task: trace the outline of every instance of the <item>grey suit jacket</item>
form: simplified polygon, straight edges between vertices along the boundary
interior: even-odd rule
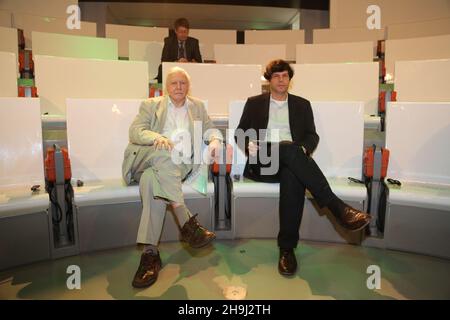
[[[127,184],[131,184],[133,181],[132,173],[136,170],[133,166],[137,154],[141,154],[143,146],[149,153],[153,149],[146,147],[154,144],[155,139],[161,136],[166,121],[169,99],[168,95],[160,97],[152,98],[146,100],[141,104],[139,112],[130,127],[129,132],[129,143],[125,151],[122,169],[122,174],[124,179]],[[188,115],[190,124],[189,129],[191,136],[191,145],[194,146],[193,158],[197,159],[201,159],[201,155],[197,154],[201,151],[201,143],[194,144],[194,138],[197,138],[199,133],[194,131],[194,122],[201,121],[201,136],[207,144],[213,139],[217,138],[221,139],[221,134],[219,130],[215,128],[213,123],[209,117],[202,101],[193,97],[188,96]],[[199,166],[199,164],[193,163],[193,173]]]

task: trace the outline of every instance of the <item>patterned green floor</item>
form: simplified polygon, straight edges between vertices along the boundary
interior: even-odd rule
[[[296,252],[301,268],[294,277],[286,278],[278,274],[277,267],[278,252],[275,240],[243,240],[239,241],[215,241],[214,245],[205,249],[193,250],[180,243],[162,243],[161,248],[163,267],[159,279],[152,287],[141,290],[132,288],[130,283],[137,267],[141,251],[136,247],[118,249],[44,262],[0,272],[0,299],[220,299],[245,297],[245,299],[450,299],[450,261],[436,258],[406,253],[348,245],[302,242]],[[66,272],[68,265],[79,265],[81,272],[81,289],[69,290],[66,285],[67,279],[70,275]],[[368,275],[367,268],[371,265],[379,266],[381,273],[381,289],[368,289],[367,284]]]

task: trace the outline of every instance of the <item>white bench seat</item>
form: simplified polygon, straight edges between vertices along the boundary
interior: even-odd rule
[[[234,183],[233,188],[233,207],[235,226],[235,238],[276,238],[279,227],[279,183],[265,183],[244,179],[243,182]],[[356,240],[339,226],[330,221],[324,217],[325,213],[321,211],[319,213],[317,207],[309,200],[313,199],[312,195],[307,191],[305,197],[305,203],[300,234],[300,238],[305,239],[318,241],[341,242],[350,242],[359,240],[359,233],[357,236],[358,240]],[[339,197],[349,204],[359,209],[363,209],[367,196],[366,186],[352,182],[344,178],[330,178],[328,181],[334,193]]]
[[[389,185],[389,202],[393,204],[426,208],[430,208],[438,210],[445,210],[450,212],[450,185],[408,182],[403,182],[401,186]]]
[[[44,191],[40,191],[35,193],[32,193],[29,188],[13,188],[15,189],[0,190],[0,218],[12,217],[20,215],[38,212],[45,212],[49,207],[49,198],[48,194]]]
[[[48,194],[44,191],[40,191],[32,194],[29,188],[19,187],[0,191],[0,257],[0,270],[48,259],[50,258],[49,237],[49,220],[48,216],[49,200]]]
[[[140,201],[139,185],[126,185],[122,179],[120,180],[114,180],[104,181],[97,183],[89,183],[81,187],[74,187],[74,194],[75,204],[80,207],[91,205],[97,205],[114,204],[130,202]],[[189,185],[183,185],[182,188],[185,199],[200,199],[212,196],[214,187],[212,183],[208,183],[207,195],[204,195],[195,190]]]
[[[245,178],[243,182],[234,183],[233,188],[234,193],[240,197],[250,197],[273,198],[279,198],[279,183],[270,183],[256,182]],[[367,193],[365,185],[352,182],[345,178],[329,178],[328,181],[334,193],[339,197],[353,201],[361,201],[365,200]],[[311,194],[307,192],[307,198],[312,198]]]
[[[442,257],[450,259],[450,185],[445,185],[408,182],[402,182],[401,187],[395,186],[389,186],[388,208],[387,209],[384,235],[387,248],[424,254]]]

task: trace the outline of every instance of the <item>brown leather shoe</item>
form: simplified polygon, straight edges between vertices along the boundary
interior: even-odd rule
[[[371,217],[370,215],[354,208],[348,205],[345,205],[342,210],[338,213],[337,217],[338,222],[345,228],[353,232],[361,230],[367,226],[370,223]]]
[[[161,269],[162,265],[159,253],[157,255],[153,255],[149,253],[142,253],[141,257],[140,264],[132,282],[132,286],[136,288],[141,288],[148,287],[155,283],[157,279],[159,272]]]
[[[291,276],[295,274],[297,269],[297,262],[295,254],[293,249],[280,249],[280,254],[279,258],[278,269],[280,274],[286,276]]]
[[[191,247],[195,248],[199,248],[205,246],[211,242],[216,237],[214,233],[207,230],[206,228],[202,227],[196,219],[197,214],[189,219],[184,225],[181,229],[181,233],[182,241],[188,242]]]

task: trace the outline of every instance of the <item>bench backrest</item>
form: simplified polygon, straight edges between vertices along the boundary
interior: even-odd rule
[[[364,108],[362,102],[311,102],[312,106],[315,122],[317,132],[320,138],[319,144],[313,155],[313,157],[326,176],[331,177],[346,177],[350,176],[360,178],[362,174],[362,166],[364,130]],[[229,108],[229,141],[234,144],[234,130],[238,125],[245,105],[245,101],[231,101]],[[234,145],[236,163],[233,167],[233,174],[242,174],[245,163],[245,157],[241,151]]]
[[[8,188],[25,186],[29,188],[34,185],[39,185],[44,186],[44,169],[42,143],[42,133],[39,98],[0,98],[0,149],[2,153],[0,160],[0,188]]]
[[[397,102],[388,104],[386,116],[386,146],[390,151],[390,157],[387,176],[399,180],[429,183],[450,184],[450,150],[449,146],[450,136],[450,102],[442,103],[419,103]]]

